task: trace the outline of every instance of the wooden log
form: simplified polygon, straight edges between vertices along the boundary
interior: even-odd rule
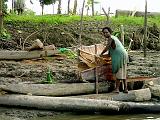
[[[132,90],[128,92],[128,94],[121,92],[119,94],[113,93],[109,93],[97,94],[99,95],[95,94],[84,95],[76,96],[71,96],[74,97],[79,98],[94,99],[103,99],[108,100],[121,101],[140,102],[147,101],[151,100],[151,93],[149,88],[145,88],[147,89]]]
[[[152,85],[154,86],[149,86],[149,88],[153,97],[157,97],[160,98],[160,85]]]
[[[0,51],[0,60],[17,60],[28,59],[41,58],[39,57],[51,56],[59,53],[57,52],[59,51],[53,50],[49,50],[45,51],[41,50],[43,51],[38,50],[40,51],[11,51],[3,50],[5,51]]]
[[[142,103],[128,102],[124,102],[105,100],[87,99],[78,98],[62,97],[52,97],[38,96],[20,95],[3,95],[5,96],[0,96],[0,105],[3,106],[10,106],[28,108],[37,109],[52,110],[57,111],[80,112],[78,111],[84,112],[88,111],[89,112],[100,112],[105,114],[109,114],[112,112],[119,114],[120,113],[153,113],[160,112],[160,104],[158,103]]]
[[[70,95],[85,94],[94,93],[95,91],[95,84],[93,83],[79,83],[65,84],[59,83],[57,84],[15,84],[5,85],[1,85],[0,88],[1,89],[5,91],[8,91],[16,93],[25,94],[39,95],[50,96],[63,96]],[[109,88],[109,86],[107,84],[103,83],[99,83],[99,87],[98,91],[101,93],[104,92],[108,92]]]
[[[25,49],[29,51],[36,50],[43,49],[43,44],[39,39],[35,39],[37,40],[34,40],[33,44],[31,44],[33,45]]]

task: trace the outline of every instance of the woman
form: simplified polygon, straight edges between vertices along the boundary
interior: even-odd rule
[[[119,93],[120,82],[122,79],[124,87],[124,91],[122,92],[127,93],[128,93],[126,77],[127,71],[127,69],[128,55],[124,47],[118,38],[112,35],[111,36],[112,32],[112,31],[110,27],[104,27],[102,30],[103,34],[107,41],[107,44],[104,50],[102,51],[101,55],[102,55],[107,51],[109,51],[108,55],[109,54],[111,56],[112,64],[112,72],[114,76],[115,74],[116,80],[116,87],[114,91],[114,92]]]

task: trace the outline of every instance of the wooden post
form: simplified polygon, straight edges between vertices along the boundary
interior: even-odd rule
[[[125,26],[121,25],[121,41],[124,46],[124,27]]]
[[[144,53],[144,57],[146,57],[146,48],[147,34],[147,0],[145,0],[145,9],[144,22],[144,34],[143,47]]]
[[[95,84],[96,94],[98,94],[98,90],[99,86],[98,85],[98,73],[97,66],[98,64],[96,54],[97,56],[97,45],[95,43],[95,64],[96,62],[95,75],[96,79]]]

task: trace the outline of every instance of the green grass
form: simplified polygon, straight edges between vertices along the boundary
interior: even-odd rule
[[[76,22],[79,22],[80,20],[80,16],[76,16],[60,15],[46,15],[42,16],[26,15],[19,16],[17,15],[9,15],[4,18],[4,21],[7,23],[34,23],[39,24],[43,23],[50,24],[54,25],[65,24]],[[113,17],[110,18],[112,24],[119,25],[124,25],[139,26],[143,26],[144,22],[144,18],[142,17],[130,17],[122,16],[117,18]],[[105,21],[106,19],[106,17],[104,16],[93,16],[95,17],[88,16],[84,16],[83,20],[86,21]],[[152,18],[148,18],[148,24],[151,24],[156,23],[159,27],[160,25],[160,17],[156,17]]]

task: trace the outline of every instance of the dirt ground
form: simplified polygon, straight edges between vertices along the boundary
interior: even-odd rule
[[[46,80],[48,68],[50,68],[51,71],[55,81],[58,82],[80,82],[82,81],[77,80],[77,71],[78,73],[77,64],[77,60],[75,59],[70,59],[66,57],[61,57],[56,56],[52,57],[48,57],[37,59],[31,60],[13,61],[9,61],[1,60],[0,63],[0,85],[6,84],[19,83],[40,83],[45,80]],[[153,51],[149,50],[147,51],[147,55],[144,59],[143,55],[143,51],[139,50],[134,50],[129,52],[129,55],[131,59],[130,63],[128,65],[128,77],[148,76],[151,77],[160,77],[160,51]],[[2,107],[0,109],[0,119],[5,120],[28,120],[35,117],[48,116],[52,116],[60,114],[52,111],[27,110],[25,109],[12,108],[8,108]],[[27,36],[31,34],[31,33],[27,33],[23,36],[20,36],[20,34],[16,32],[16,29],[12,29],[15,27],[9,30],[14,34],[13,39],[15,39],[9,42],[4,41],[0,41],[0,48],[4,48],[8,50],[20,50],[21,46],[20,42],[21,38],[24,40]],[[63,31],[59,31],[55,28],[54,27],[54,32],[57,30],[58,32],[53,34],[53,36],[57,41],[55,42],[57,47],[66,47],[62,45],[64,44],[64,43],[68,45],[68,34],[59,34]],[[86,35],[81,35],[84,39],[88,38],[88,42],[91,41],[94,43],[93,38],[99,41],[102,37],[98,32],[98,34],[97,38],[94,37],[95,33],[91,34],[87,34],[91,37],[88,37],[86,32]],[[59,36],[66,38],[64,42],[57,38],[61,38]],[[41,38],[40,33],[37,34],[39,35],[33,36],[36,38]],[[45,41],[48,45],[54,41]],[[24,45],[31,45],[27,42],[32,40],[28,39],[26,44]],[[47,36],[49,37],[44,39],[46,39],[50,40],[50,35]],[[74,37],[77,35],[74,31],[75,36]],[[22,32],[23,34],[23,29]],[[26,32],[25,30],[24,33]],[[33,33],[34,31],[31,32]]]
[[[46,75],[47,67],[49,66],[53,72],[55,79],[60,82],[71,82],[78,82],[80,81],[76,81],[77,67],[77,61],[72,59],[68,59],[66,58],[61,60],[57,60],[53,58],[51,60],[51,58],[47,60],[48,61],[42,59],[36,60],[13,61],[0,61],[0,84],[19,83],[38,83],[45,79]],[[160,77],[160,51],[148,51],[147,53],[147,57],[143,58],[143,52],[141,51],[130,51],[129,54],[131,58],[131,61],[128,66],[128,77],[145,76],[156,77]],[[58,114],[60,114],[52,111],[50,111],[30,110],[14,108],[7,108],[1,107],[0,110],[0,117],[4,120],[28,120],[35,117],[46,116],[53,116]]]
[[[0,84],[17,83],[40,83],[45,80],[46,80],[48,68],[50,68],[51,71],[54,78],[57,82],[81,82],[77,80],[78,67],[77,69],[77,59],[70,59],[66,57],[61,59],[58,58],[60,57],[47,57],[49,58],[41,59],[28,60],[18,61],[0,61]],[[160,51],[149,51],[148,50],[147,55],[144,59],[143,51],[130,51],[129,54],[131,61],[128,65],[128,77],[148,76],[152,77],[156,77],[160,76]]]

